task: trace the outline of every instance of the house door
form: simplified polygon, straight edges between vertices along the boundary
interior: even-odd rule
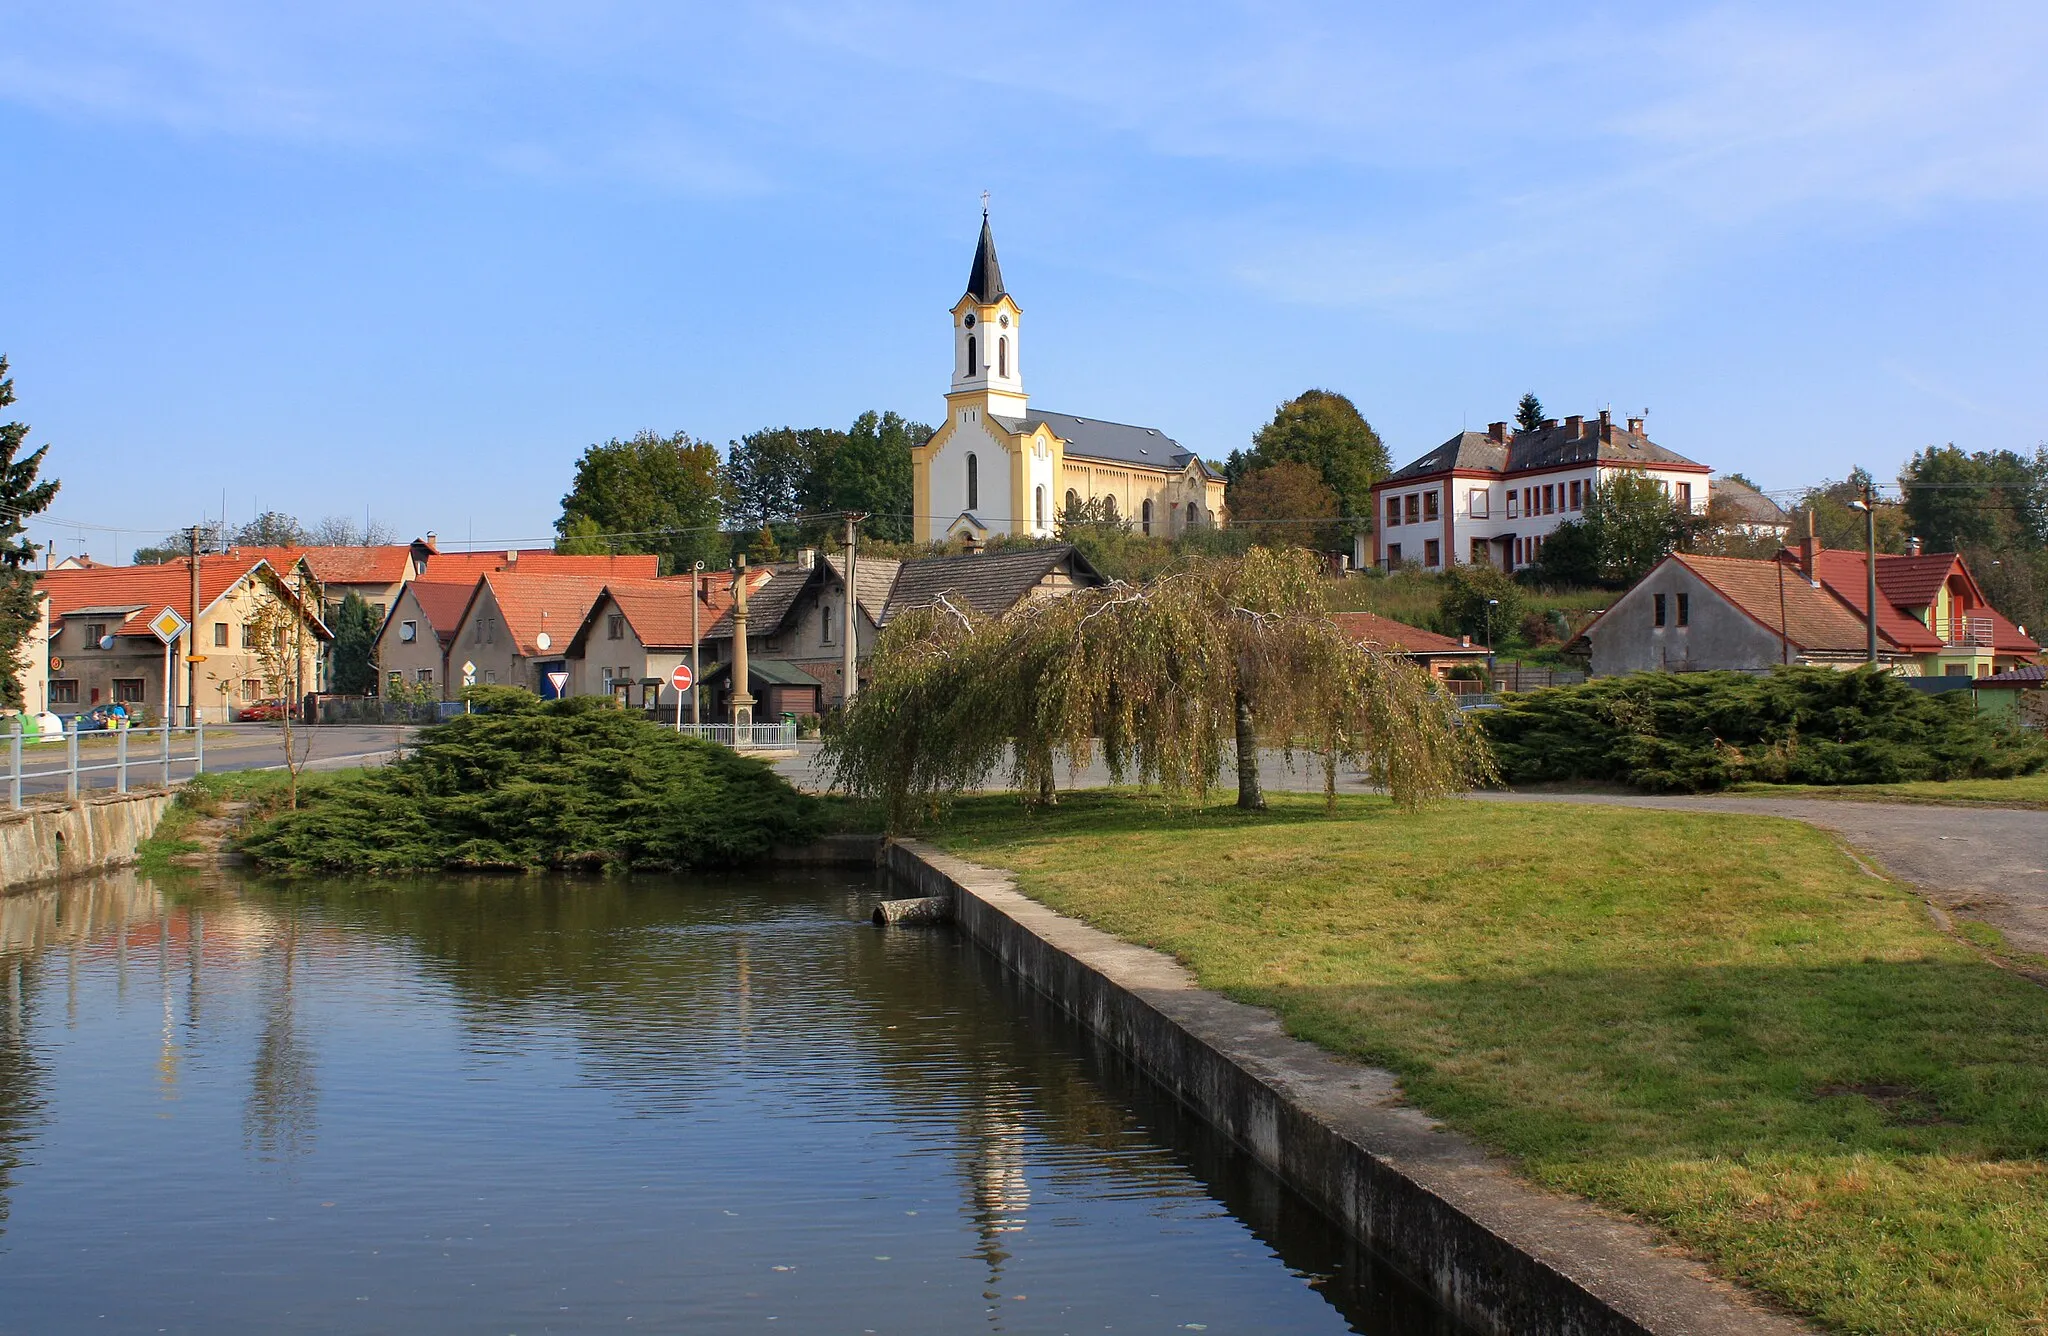
[[[562,674],[566,672],[566,660],[555,659],[536,662],[537,686],[538,694],[544,699],[558,699],[565,693],[557,686],[552,674]]]

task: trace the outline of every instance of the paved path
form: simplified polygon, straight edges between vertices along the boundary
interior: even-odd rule
[[[1797,819],[1841,834],[1853,847],[1876,858],[1889,872],[1916,885],[1937,906],[1996,926],[2021,950],[2048,956],[2048,811],[1769,797],[1491,793],[1473,796],[1486,801],[1554,802],[1764,815]]]

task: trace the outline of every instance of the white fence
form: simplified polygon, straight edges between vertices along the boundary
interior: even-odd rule
[[[792,749],[796,742],[796,725],[794,721],[769,724],[755,724],[742,727],[730,724],[682,724],[676,727],[679,732],[738,749]]]

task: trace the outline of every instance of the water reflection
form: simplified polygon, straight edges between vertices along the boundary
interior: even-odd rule
[[[487,880],[273,887],[231,881],[164,894],[134,876],[0,902],[0,973],[8,982],[0,1053],[0,1292],[0,1331],[60,1328],[83,1314],[79,1286],[112,1232],[176,1232],[199,1267],[145,1258],[84,1301],[169,1330],[574,1330],[626,1321],[721,1331],[776,1321],[800,1330],[1092,1330],[1443,1331],[1427,1307],[1227,1146],[950,933],[866,928],[874,886],[838,875],[740,882]]]

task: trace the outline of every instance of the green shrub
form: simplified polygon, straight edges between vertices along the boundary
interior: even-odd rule
[[[651,724],[595,697],[543,702],[527,693],[501,689],[473,702],[479,710],[431,728],[399,762],[317,790],[309,806],[272,819],[241,842],[241,849],[260,864],[280,871],[387,871],[460,868],[602,867],[615,870],[692,868],[757,860],[778,844],[811,839],[822,826],[820,804],[795,790],[764,763]]]
[[[1979,717],[1967,691],[1928,695],[1885,673],[1792,667],[1761,676],[1733,673],[1674,674],[1649,672],[1529,693],[1479,717],[1505,782],[1614,781],[1653,791],[1706,792],[1746,781],[1829,785],[2004,777],[2035,772],[2048,764],[2048,743]]]
[[[1510,576],[1490,566],[1460,563],[1452,565],[1442,574],[1437,623],[1444,635],[1469,634],[1478,642],[1490,632],[1495,640],[1505,639],[1520,624],[1525,590]]]

